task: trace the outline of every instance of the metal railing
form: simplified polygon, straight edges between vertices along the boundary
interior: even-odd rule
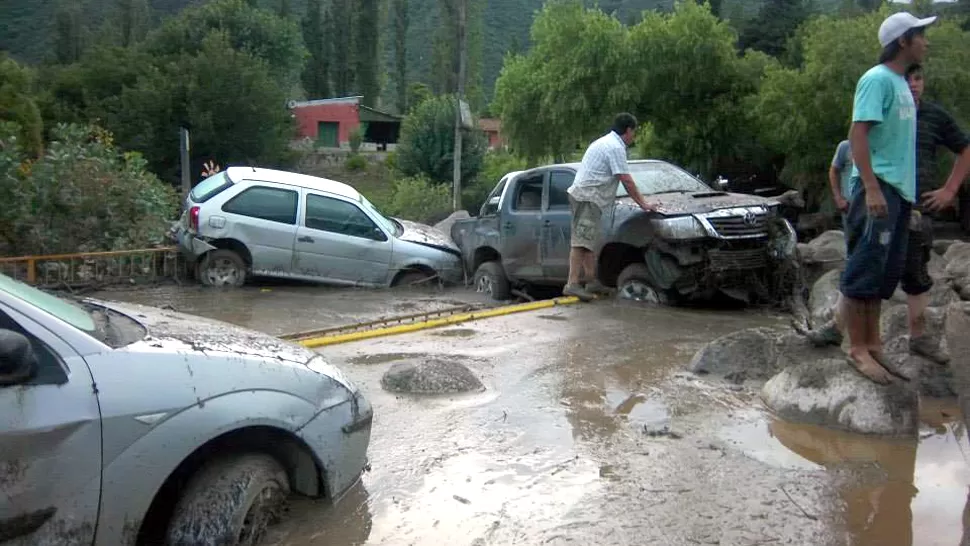
[[[185,260],[175,246],[118,251],[11,257],[0,257],[0,272],[10,277],[41,287],[104,285],[135,281],[145,281],[150,282],[168,279],[179,281],[185,277]]]

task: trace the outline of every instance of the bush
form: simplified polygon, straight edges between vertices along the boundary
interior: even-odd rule
[[[364,157],[355,153],[348,157],[344,164],[345,168],[349,171],[363,171],[367,170],[368,166],[368,160]]]
[[[454,97],[436,97],[427,100],[405,119],[402,127],[400,140],[396,152],[397,165],[405,176],[422,176],[434,182],[445,184],[453,180],[453,172],[454,126],[457,113],[457,105]],[[480,172],[486,149],[485,135],[479,131],[469,131],[463,138],[461,169],[462,182],[470,181]]]
[[[363,133],[359,126],[351,131],[349,135],[349,142],[350,148],[353,154],[357,154],[360,148],[363,141]]]
[[[106,251],[149,247],[163,242],[165,232],[178,210],[178,198],[172,189],[147,170],[147,163],[138,153],[123,153],[115,148],[111,134],[95,126],[59,125],[52,129],[52,139],[42,157],[30,162],[16,139],[19,129],[14,123],[0,124],[0,198],[5,204],[0,214],[0,238],[6,243],[8,252],[19,255]]]
[[[422,223],[433,224],[448,216],[451,212],[452,199],[449,187],[433,183],[426,179],[419,177],[412,177],[396,180],[393,191],[388,200],[380,200],[379,204],[385,214]]]

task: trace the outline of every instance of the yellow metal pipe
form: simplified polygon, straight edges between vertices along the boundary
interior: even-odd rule
[[[490,309],[459,314],[410,324],[393,326],[366,331],[304,339],[300,339],[299,343],[308,348],[314,348],[378,337],[411,332],[466,322],[479,319],[505,315],[521,312],[577,303],[579,299],[571,296],[507,306]]]

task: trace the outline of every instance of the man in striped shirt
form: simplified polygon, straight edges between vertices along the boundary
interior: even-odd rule
[[[568,281],[563,290],[564,295],[575,296],[584,301],[590,301],[596,293],[606,293],[605,287],[595,280],[595,247],[601,233],[603,213],[612,211],[616,198],[618,183],[622,182],[631,198],[646,212],[654,211],[654,207],[647,203],[635,184],[627,164],[627,148],[634,142],[637,120],[632,114],[622,113],[616,117],[611,131],[591,144],[586,151],[573,182],[568,191],[572,217]],[[581,284],[585,279],[586,287]]]

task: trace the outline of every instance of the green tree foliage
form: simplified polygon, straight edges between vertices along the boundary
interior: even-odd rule
[[[452,94],[457,93],[460,56],[459,45],[460,34],[459,21],[459,5],[461,0],[439,0],[439,10],[437,22],[437,29],[434,35],[432,54],[432,87],[437,94]],[[483,53],[483,12],[485,3],[472,0],[464,0],[466,5],[465,23],[466,27],[466,68],[465,97],[475,111],[484,107],[485,99],[482,81]]]
[[[420,82],[414,82],[409,85],[407,91],[407,113],[411,113],[418,107],[426,101],[434,96],[433,93],[428,85]]]
[[[767,0],[755,18],[745,23],[739,39],[739,45],[742,50],[753,49],[763,52],[775,57],[779,57],[785,52],[788,41],[799,27],[812,12],[811,0]]]
[[[402,128],[400,141],[396,153],[397,166],[407,176],[424,176],[435,182],[446,183],[452,181],[454,165],[454,130],[457,113],[457,102],[454,96],[443,96],[428,99],[415,109],[405,120]],[[481,169],[486,148],[485,136],[479,131],[468,131],[462,139],[461,174],[463,182],[473,179]]]
[[[17,142],[19,147],[23,152],[31,157],[36,157],[41,153],[43,146],[43,123],[40,111],[31,93],[32,76],[28,70],[0,52],[0,122],[15,123],[18,129]]]
[[[214,31],[224,32],[233,48],[265,62],[272,75],[287,91],[299,81],[307,56],[298,24],[292,20],[280,18],[273,12],[252,7],[241,0],[214,0],[207,3],[185,9],[176,17],[167,20],[165,24],[146,39],[147,51],[156,56],[165,56],[183,54],[195,54],[202,50],[206,38]]]
[[[310,99],[327,98],[331,95],[330,77],[331,61],[331,38],[327,33],[327,28],[323,4],[322,0],[307,0],[307,12],[303,21],[303,38],[309,53],[309,58],[303,73],[303,83],[304,89]]]
[[[452,202],[450,188],[446,185],[439,184],[420,176],[402,178],[395,181],[393,190],[389,197],[381,203],[382,213],[423,223],[434,224],[448,216],[451,211]]]
[[[54,24],[56,29],[54,51],[56,61],[62,64],[68,64],[77,61],[83,52],[85,27],[83,23],[80,3],[69,1],[59,3],[55,16]]]
[[[796,39],[803,56],[800,65],[792,68],[769,64],[759,93],[750,99],[749,110],[758,125],[760,140],[786,158],[782,178],[804,190],[810,205],[821,204],[826,198],[825,173],[836,144],[847,136],[851,121],[852,102],[858,78],[877,62],[880,46],[875,38],[880,24],[892,9],[884,7],[876,11],[852,18],[821,16],[810,21],[799,30]],[[931,46],[926,68],[928,97],[937,99],[966,124],[970,119],[970,96],[965,92],[970,84],[970,51],[966,48],[970,35],[959,28],[957,21],[943,20],[928,31]]]
[[[121,46],[128,47],[139,41],[145,34],[149,27],[150,9],[145,0],[116,0],[115,29],[120,34],[119,41]]]
[[[18,127],[13,123],[0,124],[0,198],[7,204],[0,212],[0,238],[12,254],[50,254],[84,251],[105,251],[145,247],[160,243],[167,224],[177,211],[177,198],[173,191],[147,170],[139,154],[121,152],[115,148],[110,134],[95,127],[60,125],[52,131],[53,137],[44,155],[35,161],[28,161],[25,151],[17,144]]]
[[[355,45],[353,53],[354,63],[354,73],[356,77],[355,92],[363,97],[362,101],[364,105],[373,107],[380,95],[380,84],[379,80],[380,60],[378,53],[379,47],[379,0],[356,0],[354,4],[355,8],[354,21]]]
[[[332,38],[333,65],[332,70],[332,80],[334,93],[341,96],[345,96],[353,93],[354,81],[354,55],[353,32],[353,0],[330,0],[330,15],[329,20],[330,28],[327,34]]]
[[[408,90],[407,35],[409,23],[408,8],[408,0],[393,0],[393,10],[392,14],[394,25],[394,67],[395,101],[398,112],[404,115],[408,110]]]

